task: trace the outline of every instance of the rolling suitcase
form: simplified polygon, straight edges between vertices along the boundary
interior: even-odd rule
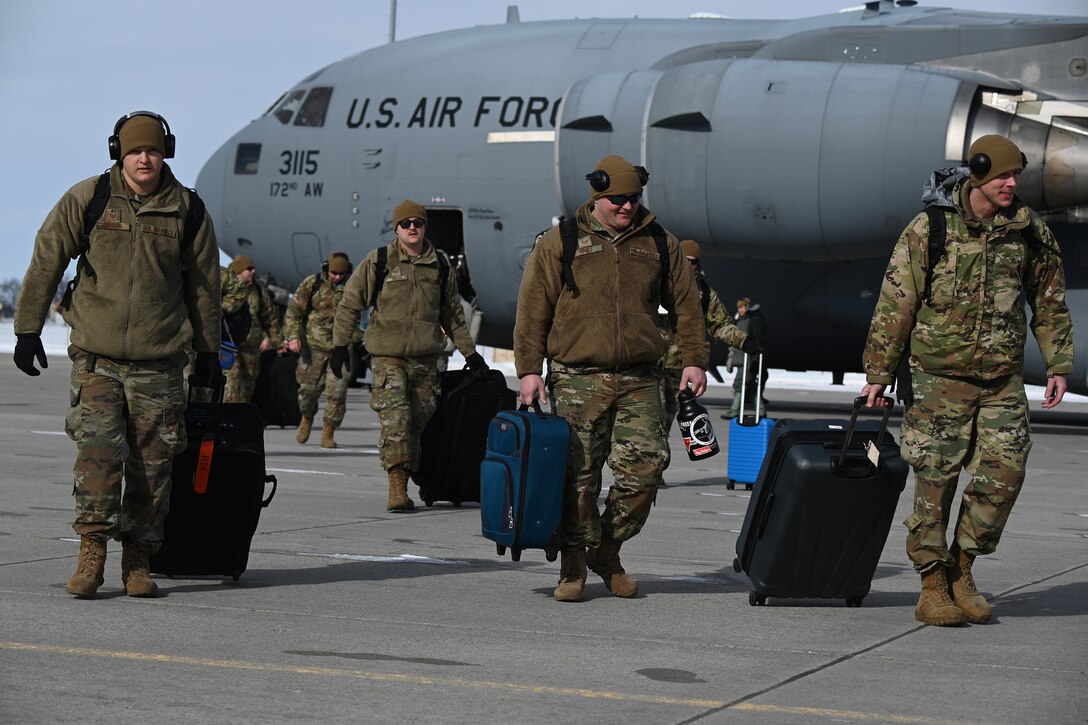
[[[727,490],[733,490],[738,482],[746,485],[747,490],[751,490],[756,481],[766,454],[774,425],[774,421],[763,416],[762,389],[763,355],[759,354],[756,381],[756,402],[754,416],[746,417],[745,404],[747,377],[747,368],[751,355],[745,354],[742,382],[740,415],[729,422],[727,475]]]
[[[301,416],[298,401],[298,384],[296,375],[299,357],[297,353],[288,352],[281,354],[274,350],[268,350],[261,353],[260,360],[260,369],[253,393],[253,402],[258,408],[266,426],[295,427],[301,422]]]
[[[753,607],[764,604],[767,598],[845,598],[847,606],[860,606],[870,587],[908,471],[894,439],[886,430],[893,400],[887,398],[882,421],[857,422],[858,412],[865,398],[855,399],[851,420],[780,420],[775,426],[769,451],[753,493],[736,547],[735,572],[745,571],[753,585],[748,600]]]
[[[481,524],[483,536],[496,542],[497,553],[501,556],[509,549],[513,561],[519,561],[522,550],[533,548],[544,549],[548,561],[555,561],[559,550],[558,542],[569,445],[569,425],[563,418],[543,412],[535,399],[532,411],[524,403],[519,409],[499,412],[489,424],[485,457],[480,464]]]
[[[237,580],[246,569],[250,546],[262,509],[268,506],[276,492],[276,476],[266,474],[263,438],[264,425],[258,409],[249,403],[194,402],[190,385],[190,397],[185,414],[188,445],[173,461],[170,507],[164,521],[164,538],[160,550],[150,558],[151,572],[168,575],[225,575]],[[265,493],[268,482],[272,484],[271,491]]]
[[[516,402],[516,393],[507,387],[503,373],[497,369],[476,373],[465,369],[441,373],[441,390],[436,411],[421,435],[421,452],[419,470],[411,475],[419,486],[421,499],[429,507],[437,501],[449,501],[458,507],[463,501],[480,501],[480,462],[484,459],[489,422],[499,411],[514,409]]]

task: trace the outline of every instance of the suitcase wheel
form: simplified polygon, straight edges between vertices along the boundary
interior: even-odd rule
[[[545,548],[545,554],[547,562],[553,562],[557,560],[558,554],[558,548]]]
[[[240,574],[233,574],[232,577],[234,582],[236,582],[239,580]]]
[[[432,507],[434,504],[434,499],[425,499],[424,502],[427,507]]]
[[[516,562],[520,561],[522,550],[514,547],[511,551],[511,557],[512,561]]]
[[[727,490],[734,490],[735,488],[735,483],[732,479],[728,479],[726,484]]]
[[[760,596],[754,591],[749,592],[749,604],[754,607],[757,606],[763,606],[766,601],[766,595]]]
[[[854,596],[846,599],[846,607],[861,607],[864,596]]]
[[[461,507],[462,502],[457,500],[451,502],[453,506],[453,507],[457,508]]]
[[[742,566],[741,562],[739,558],[734,558],[733,563],[733,568],[736,573],[740,573],[742,570]]]
[[[749,484],[751,483],[747,484],[746,485],[746,490],[751,491],[753,490],[753,484]]]
[[[506,547],[502,544],[496,543],[496,549],[497,555],[501,556],[505,555],[506,551]]]

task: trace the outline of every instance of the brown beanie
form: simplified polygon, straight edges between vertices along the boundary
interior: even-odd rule
[[[165,133],[163,125],[156,119],[148,116],[135,116],[124,123],[119,132],[120,150],[122,158],[134,149],[149,147],[157,150],[165,155]]]
[[[623,195],[641,192],[643,188],[639,175],[632,164],[622,157],[617,155],[609,155],[601,159],[594,169],[607,173],[609,184],[605,189],[598,191],[591,186],[591,198],[595,200],[607,195]]]
[[[341,274],[350,272],[352,268],[351,263],[346,253],[340,252],[333,252],[328,259],[327,268],[329,272]]]
[[[1021,151],[1013,142],[1006,137],[994,134],[981,136],[972,143],[968,152],[969,160],[979,153],[986,154],[990,160],[990,168],[984,176],[978,177],[972,172],[970,179],[971,186],[976,187],[984,185],[990,181],[1005,173],[1013,171],[1022,171],[1024,166]]]
[[[701,257],[701,249],[699,244],[695,240],[687,239],[680,242],[681,249],[685,257],[690,257],[699,260]]]
[[[424,208],[416,202],[407,198],[395,207],[393,222],[395,226],[403,220],[417,218],[427,221],[427,214]]]
[[[237,255],[230,264],[230,270],[236,274],[239,274],[249,268],[254,266],[253,260],[249,256],[243,255]]]

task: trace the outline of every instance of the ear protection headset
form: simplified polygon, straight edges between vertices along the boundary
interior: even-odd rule
[[[148,111],[133,111],[121,117],[116,123],[112,134],[108,139],[108,144],[110,159],[116,161],[121,159],[121,143],[119,137],[120,130],[127,121],[138,116],[145,116],[153,118],[159,121],[165,130],[164,149],[163,157],[168,159],[174,157],[176,141],[165,118],[158,114]]]
[[[594,191],[599,192],[606,190],[610,185],[610,179],[609,174],[605,171],[598,169],[590,173],[585,177],[589,182],[591,187]],[[645,186],[649,177],[648,171],[642,166],[634,166],[634,169],[638,176],[642,186]]]
[[[985,178],[989,173],[992,166],[991,158],[985,153],[977,153],[968,160],[967,164],[971,174],[977,179]],[[1021,157],[1022,168],[1026,168],[1028,162],[1025,154],[1021,151],[1020,155]]]
[[[353,270],[353,265],[350,261],[350,259],[346,254],[340,253],[334,253],[330,257],[342,258],[348,261],[348,269],[346,274],[350,275]],[[321,269],[323,274],[327,275],[329,270],[329,260],[322,261]]]

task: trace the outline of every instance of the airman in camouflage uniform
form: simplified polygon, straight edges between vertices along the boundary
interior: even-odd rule
[[[385,276],[378,278],[378,250],[371,251],[348,280],[334,323],[331,369],[338,378],[348,361],[348,345],[358,330],[363,309],[373,307],[363,341],[370,354],[373,374],[371,405],[380,418],[379,458],[389,477],[388,511],[400,512],[413,510],[414,504],[407,494],[408,477],[419,467],[421,433],[436,409],[439,392],[438,361],[443,352],[447,335],[452,338],[472,371],[487,371],[487,365],[476,350],[466,324],[454,275],[446,273],[444,287],[440,286],[442,264],[449,270],[449,262],[425,237],[427,215],[422,205],[407,199],[396,206],[393,215],[396,237],[386,248]]]
[[[705,273],[701,267],[701,246],[691,239],[680,242],[681,249],[692,268],[699,293],[706,329],[709,335],[733,347],[755,350],[748,341],[747,335],[735,325],[716,292],[707,282]],[[678,410],[677,394],[682,376],[682,362],[674,328],[667,314],[661,314],[660,318],[662,334],[669,348],[660,363],[664,372],[662,390],[665,414],[666,437],[669,432]]]
[[[323,425],[322,448],[337,448],[333,434],[345,417],[348,379],[333,375],[328,366],[333,346],[333,330],[337,309],[344,294],[344,287],[353,266],[344,252],[333,252],[323,266],[323,272],[308,277],[300,284],[291,300],[285,317],[284,334],[288,350],[301,355],[295,375],[299,385],[298,398],[302,418],[296,432],[296,441],[302,445],[308,441],[322,391],[326,391],[326,404]],[[362,329],[357,328],[350,343],[357,344],[362,341]]]
[[[247,305],[251,323],[244,339],[233,341],[238,348],[234,363],[226,372],[225,402],[251,402],[259,371],[261,352],[282,347],[282,340],[278,312],[268,290],[255,280],[256,271],[252,259],[245,255],[238,255],[224,272],[223,309],[225,313],[233,312],[243,305]]]
[[[89,247],[81,249],[84,213],[94,195],[98,176],[79,182],[61,197],[42,225],[17,303],[15,364],[28,375],[40,375],[33,362],[48,367],[39,335],[56,288],[70,261],[85,253],[64,318],[71,328],[70,357],[73,363],[65,430],[77,446],[73,492],[76,502],[75,532],[82,538],[78,566],[66,589],[79,598],[93,598],[103,581],[107,540],[114,537],[122,540],[121,579],[128,596],[153,597],[158,587],[150,577],[149,558],[162,544],[162,522],[169,505],[172,458],[186,446],[182,376],[188,344],[196,351],[197,382],[210,387],[222,379],[218,358],[220,319],[219,254],[210,218],[204,216],[190,247],[181,248],[186,217],[193,197],[162,160],[173,155],[174,137],[166,134],[165,121],[154,113],[138,112],[120,118],[110,139],[111,158],[118,161],[109,171],[109,199],[89,237]]]
[[[637,582],[623,569],[619,556],[621,544],[637,534],[644,526],[669,457],[662,405],[660,361],[667,347],[658,327],[658,306],[674,312],[683,370],[679,386],[691,385],[696,396],[705,392],[708,348],[697,287],[675,237],[660,230],[653,214],[639,204],[647,172],[618,156],[603,157],[589,177],[593,196],[576,213],[577,250],[571,266],[575,290],[565,283],[561,230],[551,228],[537,242],[527,262],[519,294],[514,340],[515,367],[520,380],[520,400],[528,404],[537,396],[546,404],[550,390],[556,412],[570,422],[571,434],[561,528],[561,573],[554,596],[557,601],[576,602],[582,599],[588,567],[600,575],[611,592],[624,598],[637,595]],[[602,470],[606,460],[615,476],[602,513],[598,509]],[[667,279],[654,234],[665,234],[669,275]],[[541,372],[546,358],[550,362],[547,390]]]
[[[922,578],[922,593],[915,611],[918,621],[940,625],[987,621],[992,608],[976,589],[971,569],[975,557],[993,552],[1025,479],[1026,460],[1031,447],[1023,370],[1027,326],[1021,294],[1033,311],[1032,329],[1044,359],[1048,378],[1044,408],[1058,406],[1067,390],[1066,377],[1073,369],[1073,329],[1066,303],[1063,267],[1058,245],[1045,223],[1014,194],[1026,159],[1009,139],[991,134],[974,141],[969,152],[971,173],[954,185],[945,215],[946,235],[945,251],[933,265],[927,293],[929,219],[924,212],[911,221],[894,248],[876,306],[863,359],[868,383],[861,389],[871,407],[892,381],[901,356],[908,353],[914,402],[904,415],[901,445],[903,457],[913,466],[916,478],[914,511],[907,519],[907,553]],[[972,477],[963,493],[950,549],[945,538],[959,472],[964,467]]]

